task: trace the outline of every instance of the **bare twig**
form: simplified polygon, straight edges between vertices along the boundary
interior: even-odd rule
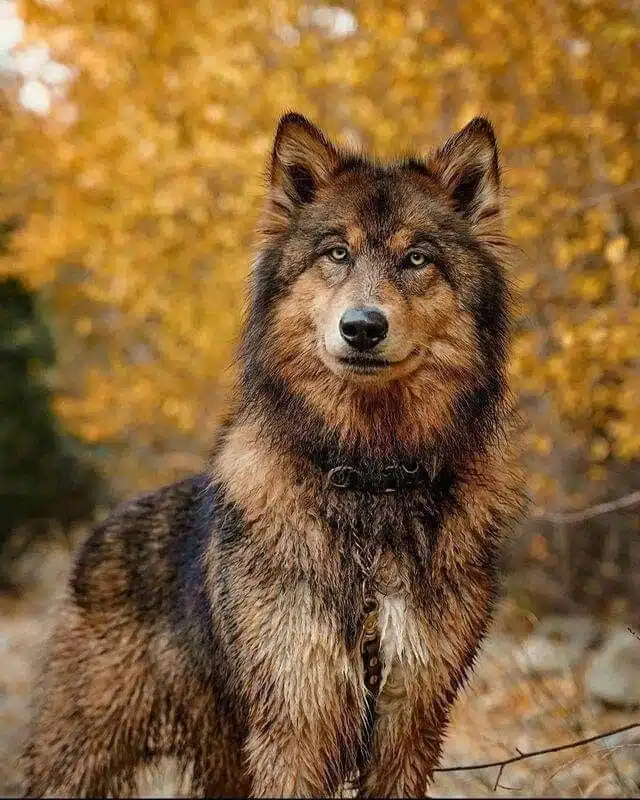
[[[617,734],[640,727],[640,722],[636,722],[612,730],[573,742],[543,749],[535,751],[523,752],[518,751],[518,755],[505,759],[468,765],[438,768],[433,771],[441,773],[447,772],[470,771],[499,767],[499,772],[496,784],[497,785],[505,767],[511,764],[539,756],[564,751],[585,745],[608,737]]]
[[[544,509],[539,509],[534,512],[535,518],[559,524],[574,523],[581,522],[610,512],[627,508],[640,504],[640,489],[629,494],[614,500],[598,504],[579,511],[569,512],[551,512]]]
[[[630,193],[639,189],[640,189],[640,182],[635,182],[631,183],[628,183],[616,188],[613,188],[609,190],[587,198],[575,207],[566,212],[570,214],[579,212],[582,208],[596,205],[609,198]]]
[[[603,759],[603,758],[610,759],[613,753],[619,752],[629,748],[639,747],[639,745],[632,743],[628,743],[611,747],[601,752],[583,754],[572,759],[560,767],[554,770],[551,774],[547,775],[542,785],[542,790],[536,793],[542,797],[544,791],[551,785],[553,781],[561,772],[582,762],[591,757]],[[616,778],[622,779],[622,793],[620,796],[625,797],[626,787],[624,776],[617,773]],[[589,796],[588,788],[583,796]],[[605,775],[598,779],[600,780],[609,776]]]
[[[501,764],[494,784],[493,791],[495,792],[499,786],[500,784],[500,779],[501,777],[506,764]]]

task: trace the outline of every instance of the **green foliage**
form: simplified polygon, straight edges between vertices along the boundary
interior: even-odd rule
[[[44,379],[44,369],[54,364],[54,343],[38,311],[33,295],[14,277],[0,281],[0,426],[0,556],[4,559],[10,550],[11,536],[17,529],[54,519],[66,526],[75,521],[90,518],[97,499],[100,482],[79,441],[62,431],[53,413],[51,392]],[[2,563],[0,567],[4,570],[8,564]]]

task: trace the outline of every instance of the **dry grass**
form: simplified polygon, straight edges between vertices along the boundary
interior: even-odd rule
[[[491,637],[488,641],[471,685],[455,710],[442,766],[465,764],[513,756],[518,750],[529,751],[578,739],[635,721],[631,713],[606,709],[585,700],[582,685],[585,664],[566,674],[543,679],[530,677],[519,665],[515,656],[521,638],[533,625],[530,617],[508,600],[503,606]],[[21,567],[32,588],[21,599],[0,598],[0,795],[18,794],[22,789],[17,757],[27,719],[32,683],[43,644],[49,632],[56,599],[63,587],[69,563],[69,548],[61,543],[33,555]],[[626,735],[565,752],[532,759],[507,767],[495,792],[497,796],[575,797],[621,797],[640,796],[640,732],[633,731]],[[494,768],[475,772],[440,774],[431,790],[434,797],[463,796],[476,797],[493,795],[498,770]],[[168,764],[154,777],[145,779],[140,793],[169,796],[177,790]]]

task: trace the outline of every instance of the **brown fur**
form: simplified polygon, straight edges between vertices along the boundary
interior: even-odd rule
[[[450,707],[472,664],[495,603],[501,543],[522,508],[522,480],[508,446],[511,414],[506,382],[509,300],[502,261],[506,245],[499,226],[499,174],[494,136],[486,121],[475,121],[428,160],[382,166],[340,151],[305,119],[289,114],[278,129],[270,173],[271,182],[240,358],[243,371],[228,419],[220,432],[209,472],[128,502],[94,532],[79,552],[41,682],[31,738],[25,753],[29,794],[120,795],[133,792],[136,766],[173,755],[191,775],[194,795],[321,796],[335,794],[361,763],[360,791],[367,796],[423,796],[439,759]],[[374,302],[389,319],[389,335],[379,347],[387,366],[367,373],[345,366],[335,333],[344,308]],[[377,704],[371,750],[361,762],[367,697],[359,643],[364,607],[363,584],[381,603],[381,650],[385,679]],[[329,469],[350,465],[373,478],[390,463],[407,464],[411,459],[425,470],[420,484],[391,494],[332,486]],[[400,267],[417,233],[429,233],[434,261],[417,270]],[[348,247],[349,265],[330,259],[326,247]]]

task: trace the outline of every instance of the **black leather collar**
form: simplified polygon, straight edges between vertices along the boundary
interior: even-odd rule
[[[430,485],[435,476],[430,472],[418,461],[389,464],[378,470],[373,470],[346,464],[336,466],[326,471],[327,482],[332,488],[380,494],[392,493]]]

